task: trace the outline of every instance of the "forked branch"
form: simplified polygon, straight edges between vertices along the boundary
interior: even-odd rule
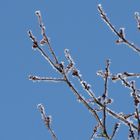
[[[131,48],[135,51],[140,54],[140,48],[139,48],[135,45],[133,44],[135,43],[132,43],[126,39],[124,31],[124,28],[120,28],[119,31],[114,27],[105,13],[100,3],[98,6],[98,10],[101,16],[101,17],[104,21],[109,27],[112,31],[112,32],[116,34],[119,38],[116,42],[117,43],[123,43],[127,45],[127,46]],[[138,16],[136,16],[137,18],[138,21]]]

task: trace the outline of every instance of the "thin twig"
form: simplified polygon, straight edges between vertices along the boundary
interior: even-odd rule
[[[69,64],[67,66],[65,70],[65,72],[66,74],[70,72],[71,71],[75,64],[70,54],[68,49],[65,49],[64,54],[65,52],[65,56]]]
[[[39,48],[38,42],[33,34],[31,30],[29,30],[28,33],[30,39],[32,40],[33,44],[33,49],[38,49],[38,50],[43,56],[50,64],[52,67],[57,69],[56,66],[46,53],[44,51],[40,46]]]
[[[29,80],[38,81],[46,81],[59,82],[63,82],[66,81],[62,78],[58,78],[46,77],[42,77],[34,76],[30,75],[29,78]]]
[[[94,140],[93,139],[97,132],[100,126],[98,123],[94,128],[93,131],[92,136],[91,134],[90,140]]]
[[[57,137],[53,130],[51,126],[51,117],[46,115],[45,109],[43,105],[42,104],[38,104],[38,108],[41,114],[43,120],[47,128],[51,135],[53,140],[57,140]]]
[[[54,59],[56,64],[58,64],[58,60],[54,52],[54,51],[51,46],[48,38],[45,32],[45,27],[42,21],[42,19],[40,11],[37,11],[35,12],[38,18],[39,24],[41,29],[42,37],[43,35],[43,40],[41,42],[45,41],[43,42],[46,43],[50,51],[50,52],[52,55]]]
[[[106,125],[106,98],[108,95],[107,96],[108,92],[108,77],[110,72],[109,67],[110,63],[108,59],[106,62],[106,66],[104,76],[105,77],[104,80],[104,92],[102,96],[103,100],[103,106],[104,104],[103,111],[103,120],[104,130],[104,134],[108,137],[109,137],[107,132]]]
[[[112,140],[114,137],[120,125],[120,123],[115,123],[113,130],[113,132],[110,138],[110,140]]]

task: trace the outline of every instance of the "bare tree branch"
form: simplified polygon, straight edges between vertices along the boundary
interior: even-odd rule
[[[120,28],[120,29],[118,32],[109,20],[104,11],[100,3],[98,6],[98,10],[101,16],[101,17],[109,27],[112,31],[113,32],[119,37],[119,40],[116,41],[116,43],[123,43],[127,45],[127,46],[131,48],[138,53],[140,53],[140,48],[136,47],[136,45],[135,45],[129,41],[125,38],[124,29],[125,28]]]
[[[42,104],[38,104],[38,108],[41,114],[42,118],[42,119],[44,122],[47,128],[51,135],[53,140],[57,140],[56,134],[54,132],[51,126],[51,117],[46,115],[45,109],[43,105]]]

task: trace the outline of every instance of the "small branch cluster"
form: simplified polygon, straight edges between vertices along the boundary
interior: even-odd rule
[[[128,134],[128,138],[131,139],[136,139],[137,137],[137,140],[140,138],[140,111],[139,107],[140,101],[140,90],[136,88],[136,85],[134,81],[129,81],[130,78],[136,78],[134,77],[140,78],[140,74],[138,73],[123,72],[118,74],[111,74],[110,69],[110,60],[106,60],[106,62],[105,71],[101,70],[97,72],[97,75],[101,76],[104,82],[104,90],[101,96],[97,97],[96,98],[96,94],[92,91],[91,86],[88,82],[85,81],[80,73],[80,71],[76,68],[75,63],[70,54],[69,50],[67,49],[64,50],[66,60],[63,62],[59,62],[59,61],[55,53],[47,36],[45,31],[46,31],[44,24],[43,24],[41,15],[40,11],[37,11],[36,14],[38,18],[39,24],[41,30],[41,34],[43,39],[41,41],[37,41],[37,40],[31,31],[30,29],[28,33],[29,37],[33,43],[33,49],[38,50],[42,55],[56,71],[59,75],[59,78],[53,77],[55,78],[49,77],[42,77],[30,75],[29,79],[33,81],[41,81],[60,82],[64,82],[71,90],[74,94],[78,101],[84,105],[91,113],[97,122],[97,125],[94,127],[93,132],[90,139],[94,139],[94,137],[101,137],[106,139],[107,140],[112,140],[115,136],[119,129],[120,125],[121,124],[125,124],[128,128],[129,133]],[[134,104],[134,110],[136,111],[129,113],[131,114],[120,113],[116,113],[113,109],[112,111],[109,107],[113,102],[113,100],[109,97],[108,88],[108,84],[109,82],[113,82],[116,81],[121,81],[122,85],[130,89],[130,94],[133,100]],[[107,17],[104,11],[103,10],[101,5],[98,5],[98,9],[102,18],[105,22],[110,28],[119,38],[116,42],[119,43],[124,43],[130,47],[134,50],[139,53],[140,49],[135,46],[134,44],[129,42],[125,37],[124,29],[122,28],[121,27],[119,31],[116,30]],[[51,135],[53,139],[57,139],[57,138],[52,129],[50,123],[51,125],[51,119],[50,117],[46,115],[44,107],[42,104],[39,104],[38,107],[42,116],[42,118]],[[80,85],[87,94],[90,97],[87,99],[85,98],[81,92],[79,92],[70,80],[70,76],[72,80],[72,78],[76,78]],[[108,116],[110,116],[118,121],[114,124],[113,129],[111,134],[109,134],[107,124],[108,124],[107,119]],[[44,49],[41,47],[43,44],[43,48],[46,45],[50,53],[46,53]],[[139,22],[139,16],[137,12],[136,17],[137,22]],[[137,120],[136,122],[134,121]]]

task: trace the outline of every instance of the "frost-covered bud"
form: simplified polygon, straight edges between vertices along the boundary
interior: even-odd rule
[[[79,74],[78,70],[74,69],[73,68],[72,75],[75,76],[79,76]]]
[[[118,77],[116,75],[112,75],[111,80],[112,78],[112,81],[118,80]]]
[[[125,28],[120,28],[119,31],[120,38],[125,38],[125,31],[124,33]]]
[[[41,14],[40,10],[36,10],[38,11],[35,11],[35,14],[38,16],[42,15]]]
[[[91,86],[90,85],[85,82],[87,81],[82,81],[81,83],[83,87],[85,90],[89,90]]]
[[[44,121],[45,121],[46,126],[49,127],[50,127],[50,125],[52,121],[52,117],[51,116],[47,116]]]
[[[140,31],[140,17],[139,12],[135,12],[135,17],[137,21],[137,27]]]
[[[33,45],[32,48],[35,49],[39,46],[38,45],[36,41],[32,43],[34,44]]]
[[[106,104],[111,104],[113,101],[113,99],[109,98],[106,100]]]
[[[98,7],[102,8],[101,4],[98,4]]]
[[[101,70],[99,70],[96,72],[97,76],[105,77],[104,76],[104,72]]]
[[[65,49],[64,52],[67,59],[69,56],[69,49]]]
[[[102,98],[100,95],[97,99],[100,103],[102,99]]]
[[[37,80],[38,80],[38,77],[36,76],[29,75],[29,80],[34,80],[32,81]]]
[[[45,114],[44,113],[45,110],[43,105],[42,104],[38,104],[37,107],[41,113],[41,114]]]

